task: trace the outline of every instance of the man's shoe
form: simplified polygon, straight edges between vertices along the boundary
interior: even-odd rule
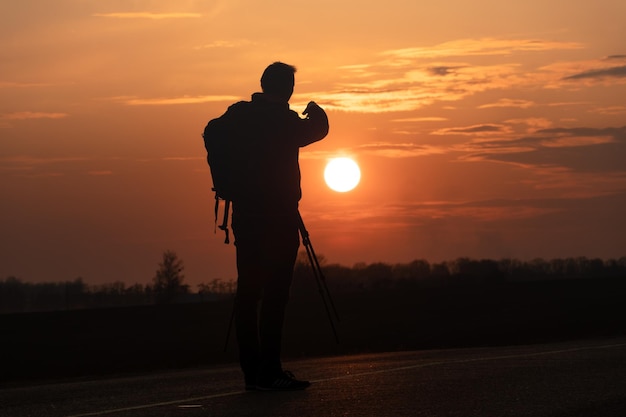
[[[310,382],[308,381],[297,380],[291,372],[287,371],[282,371],[270,375],[259,377],[256,386],[257,390],[270,391],[282,391],[303,390],[310,386]]]

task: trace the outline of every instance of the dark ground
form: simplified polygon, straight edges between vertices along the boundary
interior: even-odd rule
[[[626,278],[621,279],[573,280],[475,285],[405,290],[385,290],[333,295],[341,320],[338,329],[340,343],[336,344],[321,299],[317,293],[292,298],[285,329],[284,356],[288,360],[349,354],[442,348],[516,345],[623,336],[626,332]],[[227,352],[223,351],[233,300],[224,300],[209,303],[134,307],[0,315],[2,354],[0,358],[0,387],[71,377],[117,375],[134,372],[189,368],[218,364],[236,363],[236,350],[232,334]]]
[[[83,378],[47,384],[37,384],[0,389],[0,417],[90,417],[101,416],[124,417],[266,417],[306,417],[333,416],[378,417],[382,416],[413,417],[624,417],[626,402],[626,338],[499,347],[425,350],[326,357],[286,362],[286,366],[299,376],[312,380],[312,386],[306,390],[293,392],[244,392],[241,372],[236,365],[215,365],[188,370],[148,372],[120,377]]]

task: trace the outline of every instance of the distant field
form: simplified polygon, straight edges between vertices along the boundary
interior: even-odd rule
[[[608,337],[626,334],[626,278],[622,279],[570,280],[426,288],[409,291],[385,290],[333,295],[341,320],[338,329],[340,343],[336,345],[322,302],[317,293],[294,296],[289,308],[285,332],[284,355],[291,358],[352,353],[435,348],[521,344],[583,338]],[[223,351],[233,300],[206,303],[167,305],[0,315],[0,324],[3,353],[0,357],[2,382],[85,376],[201,366],[217,363],[236,362],[236,349],[232,333],[227,352]]]

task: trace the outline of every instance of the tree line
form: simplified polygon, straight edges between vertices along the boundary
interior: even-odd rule
[[[130,285],[120,281],[99,285],[88,285],[82,277],[67,281],[47,283],[29,283],[12,276],[0,281],[0,313],[64,310],[87,308],[116,307],[138,305],[209,301],[225,295],[235,293],[235,282],[230,280],[214,279],[207,283],[199,284],[197,291],[192,291],[185,281],[183,260],[173,251],[166,250],[150,283],[146,284],[137,283]]]
[[[435,263],[420,259],[407,263],[358,263],[351,267],[327,263],[323,255],[318,255],[326,283],[332,293],[344,293],[387,289],[406,290],[449,285],[496,285],[500,283],[533,280],[626,278],[626,257],[605,260],[597,258],[577,257],[546,260],[540,259],[525,261],[514,259],[503,259],[499,260],[460,258],[454,260]],[[207,283],[200,283],[194,291],[184,281],[184,264],[174,251],[168,250],[163,253],[163,257],[150,283],[129,285],[119,281],[102,285],[89,285],[81,278],[63,282],[49,283],[27,283],[15,277],[8,277],[0,281],[0,313],[60,310],[137,305],[211,301],[225,297],[232,297],[236,289],[235,279],[214,279]],[[293,295],[315,294],[315,282],[307,256],[303,251],[298,257],[294,273],[294,284],[291,291]]]
[[[498,260],[461,258],[432,264],[426,260],[420,259],[407,263],[390,264],[386,263],[357,263],[351,268],[335,264],[322,266],[325,275],[332,278],[327,280],[328,286],[335,292],[347,292],[363,290],[398,289],[406,289],[453,285],[496,285],[500,283],[538,280],[577,279],[626,278],[626,256],[616,259],[588,258],[584,256],[546,260],[539,258],[528,261],[508,258]],[[296,275],[305,274],[309,266],[302,261],[296,265]]]

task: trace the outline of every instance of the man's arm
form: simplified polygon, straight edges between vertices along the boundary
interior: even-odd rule
[[[305,146],[323,139],[329,133],[329,125],[328,118],[324,110],[318,105],[311,100],[302,114],[308,116],[304,119],[301,119],[301,123],[304,128],[300,137],[301,141],[300,146]]]

